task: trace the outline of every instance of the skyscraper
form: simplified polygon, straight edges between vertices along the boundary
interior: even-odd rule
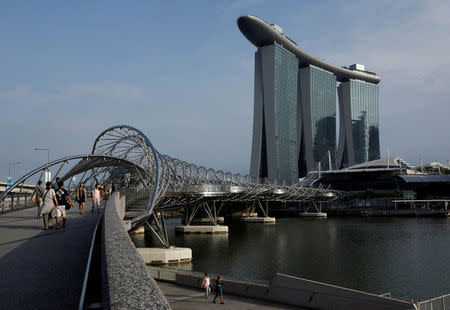
[[[336,66],[312,55],[299,48],[296,43],[284,34],[281,27],[266,22],[254,16],[243,16],[238,19],[238,27],[245,37],[259,49],[255,54],[255,83],[253,136],[250,175],[256,178],[267,178],[271,181],[293,183],[300,177],[304,177],[310,170],[327,169],[334,169],[369,160],[379,158],[378,91],[379,76],[374,73],[366,71],[362,65],[353,65],[349,68]],[[336,152],[336,82],[342,83],[339,87],[340,126],[338,151]]]
[[[297,105],[298,59],[292,53],[275,43],[270,45],[259,48],[255,55],[255,78],[254,111],[252,150],[250,176],[258,178],[266,178],[273,182],[291,184],[297,180]]]
[[[299,176],[304,177],[309,171],[320,168],[328,170],[335,168],[336,135],[336,78],[334,74],[314,66],[310,65],[306,67],[299,69],[299,85],[298,108],[298,130],[299,152],[298,160],[299,170]]]
[[[338,167],[341,168],[381,158],[380,157],[379,132],[379,89],[377,85],[358,80],[349,79],[351,80],[341,83],[338,88],[340,115],[340,123],[338,153]]]

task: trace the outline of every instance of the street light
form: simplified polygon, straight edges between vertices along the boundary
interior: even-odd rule
[[[36,148],[33,150],[40,151],[48,151],[48,164],[50,161],[50,149],[48,148]]]
[[[34,148],[35,151],[47,151],[48,153],[48,164],[50,161],[50,149],[48,148]],[[47,168],[45,172],[45,182],[51,181],[51,174],[49,169]]]
[[[17,165],[22,163],[18,161],[16,162],[10,162],[8,165],[8,171],[7,186],[9,187],[11,184],[11,166],[13,165]]]

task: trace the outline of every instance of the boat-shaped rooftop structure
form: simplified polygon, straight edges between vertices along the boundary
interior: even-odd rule
[[[334,65],[310,54],[303,50],[292,40],[283,34],[282,29],[276,25],[270,24],[255,16],[248,15],[239,17],[237,23],[240,30],[247,39],[258,48],[268,45],[271,45],[275,42],[294,54],[299,60],[299,66],[301,67],[311,65],[315,66],[333,73],[336,77],[337,81],[343,82],[352,79],[360,80],[375,84],[379,83],[381,79],[376,73],[355,69],[351,69]]]

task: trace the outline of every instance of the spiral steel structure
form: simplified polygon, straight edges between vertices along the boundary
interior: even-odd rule
[[[106,155],[124,159],[132,162],[146,171],[146,176],[140,176],[150,194],[148,207],[144,215],[136,218],[131,222],[135,223],[150,215],[152,210],[173,209],[183,208],[187,203],[198,202],[203,200],[236,201],[268,200],[273,201],[327,201],[339,198],[343,194],[326,188],[281,185],[268,183],[267,180],[256,180],[249,177],[195,165],[160,153],[155,149],[148,138],[140,131],[130,126],[124,125],[119,125],[107,129],[96,138],[91,154],[100,155]]]
[[[119,177],[127,176],[126,187],[135,193],[134,198],[138,197],[148,202],[140,214],[134,217],[131,222],[133,227],[137,227],[149,218],[154,210],[179,210],[191,205],[207,204],[211,201],[216,202],[250,202],[273,201],[282,202],[311,201],[315,202],[335,200],[341,197],[344,193],[332,190],[328,188],[308,187],[297,185],[289,186],[282,184],[271,184],[267,180],[251,179],[250,177],[196,165],[159,153],[151,143],[147,136],[137,129],[127,125],[119,125],[108,128],[95,139],[91,154],[73,156],[64,158],[35,169],[21,178],[0,197],[0,202],[18,186],[22,186],[27,179],[36,174],[42,174],[51,167],[60,165],[54,176],[59,175],[63,166],[77,159],[78,163],[62,176],[61,180],[67,180],[76,175],[83,173],[79,181],[99,183]]]

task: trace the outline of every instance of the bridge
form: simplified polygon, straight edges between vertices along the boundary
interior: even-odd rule
[[[3,212],[14,211],[0,217],[0,251],[1,295],[0,307],[27,307],[32,305],[35,309],[66,308],[91,309],[104,307],[117,309],[134,308],[151,308],[170,309],[169,304],[161,289],[171,298],[191,292],[167,284],[160,289],[153,278],[197,287],[201,279],[194,275],[182,274],[171,274],[163,270],[153,271],[151,276],[126,232],[135,230],[144,225],[150,228],[165,247],[169,246],[163,213],[167,211],[184,211],[188,226],[198,210],[202,208],[213,224],[217,226],[217,217],[227,204],[240,204],[250,208],[250,213],[257,207],[264,216],[268,216],[268,207],[276,208],[285,203],[320,203],[345,198],[345,193],[315,186],[290,185],[271,183],[266,180],[255,180],[248,177],[194,165],[159,153],[141,131],[129,126],[122,125],[109,128],[100,134],[95,141],[91,153],[82,155],[73,155],[58,159],[34,169],[20,178],[0,195],[0,207]],[[330,304],[336,309],[356,308],[363,305],[367,309],[414,309],[409,303],[370,294],[278,274],[279,281],[275,279],[270,286],[226,280],[230,294],[246,297],[246,302],[240,297],[229,298],[232,307],[252,307],[256,303],[262,306],[269,302],[277,302],[309,308],[328,309]],[[60,176],[69,190],[76,187],[82,182],[90,185],[107,181],[118,184],[119,191],[108,200],[108,205],[100,216],[93,214],[88,217],[77,214],[77,210],[70,210],[69,226],[62,233],[40,231],[32,222],[36,214],[30,199],[35,189],[33,184],[51,169],[53,177]],[[124,225],[125,201],[121,196],[128,200],[127,205],[135,206],[134,202],[145,201],[145,207],[134,211],[128,225]],[[301,286],[293,296],[288,289]],[[192,305],[196,294],[185,303]],[[281,284],[288,280],[290,284],[285,287]],[[286,307],[281,304],[273,304],[279,308]],[[49,263],[53,272],[48,273]]]
[[[281,204],[301,202],[313,204],[332,201],[344,197],[345,193],[326,188],[312,186],[292,185],[271,183],[266,179],[262,180],[196,165],[159,153],[146,135],[136,128],[126,125],[117,125],[107,129],[98,135],[89,154],[68,156],[58,159],[36,168],[20,178],[0,196],[0,205],[2,209],[26,207],[32,203],[30,197],[33,192],[28,184],[37,177],[41,179],[46,170],[54,170],[53,177],[60,176],[62,181],[66,181],[66,187],[78,186],[82,182],[88,184],[114,182],[129,199],[139,201],[145,200],[145,207],[134,211],[129,223],[131,231],[147,224],[165,247],[170,247],[162,211],[182,211],[185,215],[185,224],[189,226],[200,209],[207,215],[212,225],[217,225],[217,218],[226,203],[238,203],[245,204],[250,213],[257,209],[267,218],[269,206],[274,207]],[[74,180],[78,175],[78,183]]]

